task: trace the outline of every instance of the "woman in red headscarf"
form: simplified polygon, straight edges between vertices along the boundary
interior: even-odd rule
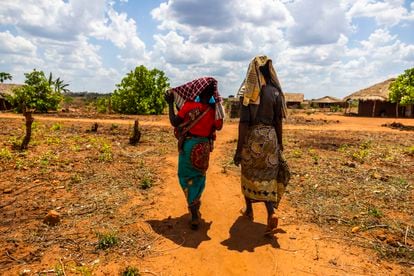
[[[192,229],[197,229],[200,222],[200,207],[201,203],[200,198],[205,187],[206,173],[209,163],[209,156],[212,149],[212,141],[215,137],[215,131],[222,129],[224,114],[219,93],[217,87],[217,82],[214,78],[208,77],[197,79],[185,84],[167,91],[165,98],[169,105],[169,118],[171,123],[176,129],[176,134],[179,141],[179,151],[178,174],[179,182],[185,194],[191,215],[191,225]],[[174,102],[179,110],[177,116],[174,111]]]

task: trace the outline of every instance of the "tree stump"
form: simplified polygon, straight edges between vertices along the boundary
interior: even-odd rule
[[[139,124],[138,120],[135,120],[133,130],[132,136],[130,137],[129,142],[132,145],[137,145],[139,143],[141,135],[141,133],[139,129]]]
[[[99,124],[98,126],[98,123],[95,122],[92,126],[91,128],[91,132],[97,132]]]
[[[24,110],[23,112],[25,117],[26,130],[26,134],[24,138],[20,147],[20,150],[26,150],[31,139],[32,128],[32,124],[34,120],[33,116],[32,118],[32,113],[29,111]]]

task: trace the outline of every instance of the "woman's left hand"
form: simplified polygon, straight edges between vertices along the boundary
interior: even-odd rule
[[[170,104],[174,102],[174,95],[169,91],[171,90],[167,90],[164,94],[164,98],[166,101],[166,102]]]

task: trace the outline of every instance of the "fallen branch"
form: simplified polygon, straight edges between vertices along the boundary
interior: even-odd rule
[[[13,260],[21,264],[26,264],[26,262],[22,260],[20,260],[10,255],[10,254],[7,249],[5,252],[8,257]]]
[[[61,259],[59,259],[60,265],[61,263],[62,271],[63,275],[66,276],[65,269],[65,267]]]
[[[139,271],[142,273],[146,273],[157,276],[159,275],[155,273],[147,270],[143,270],[145,271]]]
[[[407,225],[405,233],[404,241],[404,245],[408,244],[407,243],[407,237],[409,230],[409,226]]]
[[[379,224],[381,225],[375,225],[367,226],[366,229],[367,230],[375,228],[387,228],[390,226],[383,224]]]

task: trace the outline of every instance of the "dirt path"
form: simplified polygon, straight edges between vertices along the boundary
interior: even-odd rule
[[[166,182],[155,188],[154,195],[157,194],[156,205],[146,213],[144,219],[160,237],[159,243],[154,246],[155,255],[143,260],[142,266],[159,275],[381,275],[400,274],[398,266],[379,261],[372,250],[365,250],[359,247],[351,246],[344,240],[337,237],[336,233],[322,232],[317,226],[310,224],[299,224],[290,218],[300,216],[285,198],[277,211],[280,219],[279,228],[274,238],[266,238],[263,234],[265,227],[265,208],[261,205],[254,205],[255,221],[250,222],[240,216],[239,211],[243,204],[239,183],[240,171],[234,169],[223,172],[222,160],[233,154],[225,151],[225,144],[237,138],[237,123],[228,123],[219,134],[215,150],[211,156],[210,165],[207,175],[207,186],[202,198],[203,203],[201,209],[204,221],[202,227],[197,231],[189,230],[186,203],[176,177],[177,161],[177,153],[166,155],[163,177]],[[313,126],[301,125],[286,125],[285,129],[326,130],[397,131],[389,128],[381,127],[382,124],[397,121],[407,125],[414,125],[414,119],[405,120],[370,118],[356,118],[339,116],[312,115],[308,118],[340,122]],[[111,124],[132,124],[132,119],[99,119],[63,118],[47,116],[34,116],[38,121],[60,121]],[[166,115],[153,120],[140,120],[141,125],[153,125],[164,126],[169,125]],[[23,118],[19,115],[2,113],[0,118]],[[123,263],[122,257],[113,263]]]
[[[240,171],[222,172],[221,157],[230,154],[223,151],[223,145],[228,141],[235,140],[237,133],[237,124],[229,124],[218,134],[217,147],[212,155],[207,176],[207,186],[202,198],[202,213],[204,221],[203,227],[197,232],[188,229],[188,219],[184,196],[180,190],[176,175],[177,158],[175,154],[168,156],[164,172],[167,180],[160,190],[158,207],[148,214],[148,221],[152,228],[167,241],[163,250],[166,250],[164,255],[151,260],[155,265],[154,270],[163,275],[343,275],[375,275],[398,274],[398,268],[392,265],[380,264],[372,251],[366,251],[358,247],[347,246],[341,239],[334,238],[328,233],[322,233],[315,225],[295,224],[288,219],[297,211],[289,207],[289,202],[282,201],[278,214],[281,219],[278,231],[274,239],[264,237],[265,221],[265,207],[260,205],[254,205],[255,217],[254,224],[239,216],[239,211],[243,204],[239,183]],[[355,128],[356,119],[348,121],[348,127],[362,130],[383,130],[380,124],[376,124],[369,128],[362,126]],[[384,120],[376,120],[376,123],[385,123]],[[345,129],[343,125],[338,129]]]

